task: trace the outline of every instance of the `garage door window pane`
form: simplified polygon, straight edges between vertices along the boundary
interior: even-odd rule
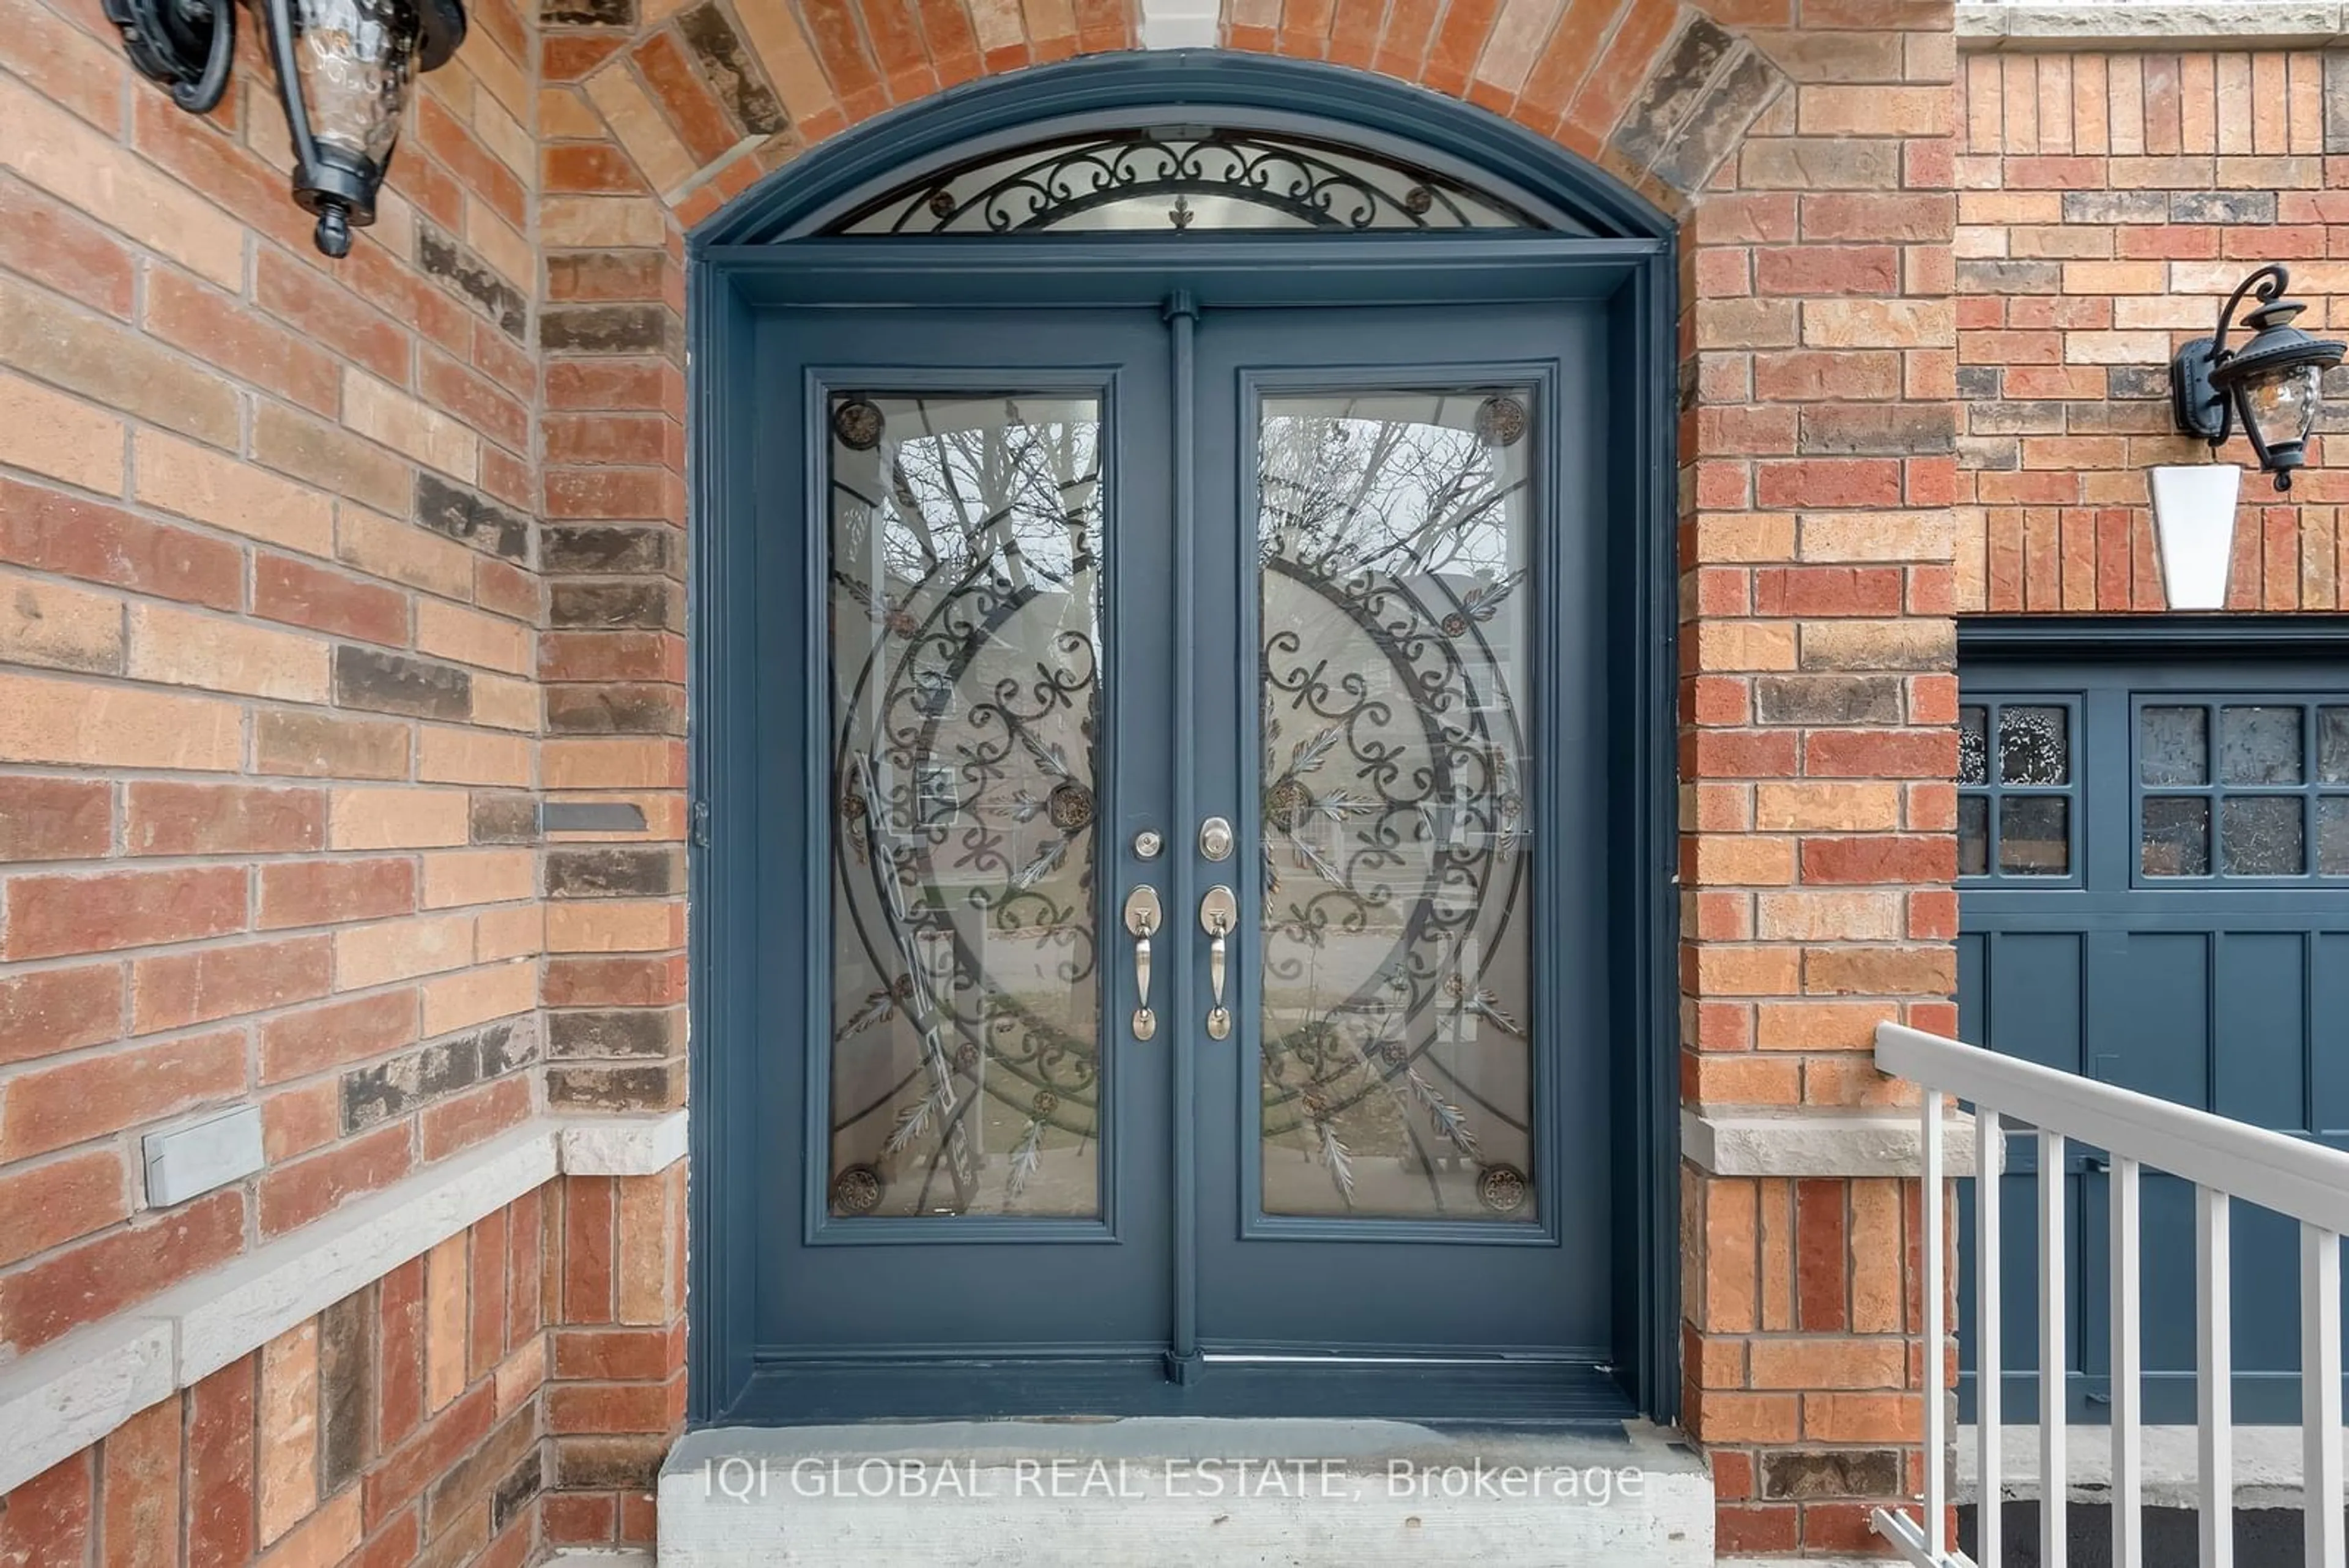
[[[1987,784],[1986,709],[1981,706],[1967,705],[1961,708],[1960,735],[1959,783],[1962,785],[1982,785]]]
[[[1987,874],[1988,803],[1985,796],[1969,794],[1960,796],[1958,826],[1961,876],[1979,876]]]
[[[2008,706],[2000,714],[2000,778],[2003,784],[2059,785],[2069,783],[2068,716],[2065,708],[2052,706]]]
[[[2209,805],[2204,799],[2156,797],[2144,800],[2141,838],[2141,866],[2146,875],[2158,877],[2207,876],[2210,867]]]
[[[2060,796],[2007,796],[2001,799],[1999,867],[2003,874],[2060,876],[2068,874],[2068,800]]]
[[[2209,781],[2207,711],[2201,707],[2148,706],[2140,714],[2140,762],[2143,783],[2155,785],[2206,784]]]
[[[2332,784],[2349,784],[2349,707],[2325,707],[2319,710],[2319,750],[2318,767],[2319,782]]]
[[[2221,838],[2226,871],[2236,876],[2289,876],[2301,874],[2305,868],[2302,798],[2297,796],[2229,796],[2221,802]]]
[[[2230,706],[2221,710],[2221,780],[2228,784],[2296,784],[2303,781],[2302,710],[2296,706]]]
[[[2349,796],[2327,796],[2320,798],[2317,804],[2317,868],[2320,874],[2329,876],[2349,876]]]

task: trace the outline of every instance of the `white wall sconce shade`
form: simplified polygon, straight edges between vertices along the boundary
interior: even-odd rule
[[[2215,610],[2224,608],[2230,571],[2236,508],[2243,470],[2232,463],[2154,466],[2150,472],[2153,516],[2166,602],[2170,610]]]

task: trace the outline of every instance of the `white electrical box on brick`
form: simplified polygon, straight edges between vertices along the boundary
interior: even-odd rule
[[[249,1105],[205,1113],[145,1136],[143,1143],[147,1202],[151,1209],[175,1205],[259,1170],[264,1163],[261,1114],[257,1106]]]

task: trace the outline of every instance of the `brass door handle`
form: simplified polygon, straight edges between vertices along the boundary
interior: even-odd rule
[[[1224,1002],[1227,971],[1227,939],[1237,922],[1237,899],[1230,887],[1219,885],[1210,888],[1203,897],[1200,908],[1200,924],[1210,939],[1209,958],[1212,1005],[1206,1023],[1209,1038],[1219,1041],[1229,1037],[1232,1016]]]
[[[1147,1041],[1154,1037],[1156,1020],[1149,1002],[1152,971],[1152,935],[1162,921],[1161,903],[1154,888],[1140,884],[1132,890],[1123,909],[1126,928],[1134,939],[1134,964],[1137,990],[1137,1006],[1132,1017],[1132,1032],[1137,1040]]]

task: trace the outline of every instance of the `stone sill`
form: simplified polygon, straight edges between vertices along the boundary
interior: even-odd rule
[[[1682,1113],[1682,1154],[1699,1169],[1723,1177],[1811,1178],[1915,1178],[1922,1172],[1920,1116],[1910,1111],[1711,1112],[1684,1107]],[[1944,1174],[1952,1179],[1974,1176],[1976,1140],[1972,1116],[1955,1112],[1947,1120],[1943,1137]]]
[[[542,1116],[505,1135],[400,1181],[106,1321],[89,1325],[0,1368],[0,1495],[104,1438],[133,1415],[193,1384],[560,1174],[592,1176],[649,1175],[686,1155],[687,1112],[680,1110],[654,1117]]]
[[[2349,40],[2349,6],[2337,0],[1961,0],[1956,8],[1956,32],[1961,49],[2060,51],[2064,49],[2147,50],[2196,47],[2272,49],[2321,47]]]

